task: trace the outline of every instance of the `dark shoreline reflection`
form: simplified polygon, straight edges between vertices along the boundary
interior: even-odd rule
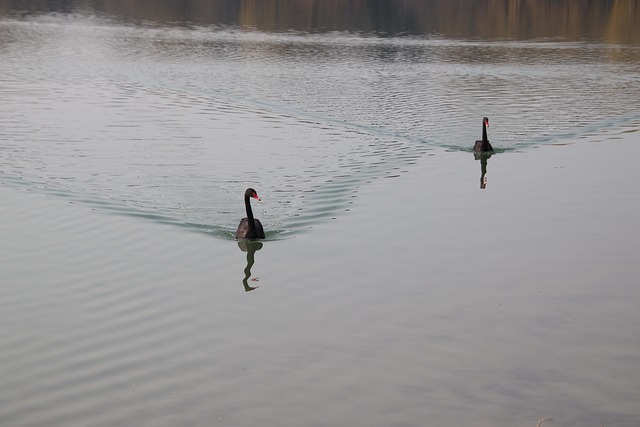
[[[0,0],[0,15],[43,13],[85,13],[109,16],[119,19],[170,26],[209,25],[236,26],[270,32],[285,32],[296,31],[312,33],[340,31],[373,34],[380,36],[437,36],[455,39],[470,39],[530,40],[535,39],[573,41],[595,41],[626,44],[640,44],[640,0],[612,0],[607,2],[574,0],[511,2],[502,0],[481,0],[461,2],[446,0],[364,0],[344,2],[281,0],[140,0]]]
[[[260,241],[246,240],[242,240],[237,242],[239,247],[242,252],[246,252],[246,265],[244,269],[244,277],[242,281],[245,291],[248,292],[256,289],[258,286],[253,287],[248,284],[249,280],[251,276],[251,269],[255,262],[255,252],[263,248],[263,243]]]
[[[486,189],[487,183],[487,169],[488,159],[495,153],[491,152],[484,153],[474,153],[475,160],[480,160],[481,165],[481,169],[480,188],[482,189]]]

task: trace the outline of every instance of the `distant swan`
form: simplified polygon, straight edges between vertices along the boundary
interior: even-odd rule
[[[251,196],[259,201],[260,200],[255,189],[249,187],[245,192],[244,199],[247,217],[241,220],[235,235],[236,239],[265,239],[265,234],[262,225],[259,220],[254,218],[250,202]]]
[[[489,119],[486,117],[483,118],[483,123],[482,140],[476,140],[473,151],[478,152],[492,152],[493,149],[487,137],[487,133],[486,129],[489,125]]]

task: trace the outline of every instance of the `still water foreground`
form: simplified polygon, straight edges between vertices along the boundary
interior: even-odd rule
[[[421,161],[418,168],[401,179],[380,180],[358,193],[358,206],[338,220],[291,239],[265,242],[255,254],[251,278],[243,284],[247,259],[236,243],[147,221],[111,215],[60,199],[2,186],[1,250],[3,278],[0,294],[3,337],[0,352],[2,379],[0,418],[5,426],[208,425],[378,425],[534,426],[540,417],[552,417],[561,426],[637,426],[639,311],[636,219],[639,214],[636,128],[616,131],[574,145],[545,147],[526,153],[505,154],[491,159],[487,192],[478,190],[479,166],[470,153],[440,152]]]

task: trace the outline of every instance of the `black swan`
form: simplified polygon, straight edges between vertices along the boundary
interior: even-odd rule
[[[259,220],[254,218],[250,202],[251,197],[260,200],[256,192],[253,188],[249,188],[245,191],[244,200],[246,209],[247,217],[242,219],[238,227],[235,235],[236,239],[265,239],[265,234],[262,225]]]
[[[483,123],[482,140],[476,140],[473,150],[477,152],[492,152],[493,149],[487,137],[487,133],[486,129],[489,125],[489,119],[486,117],[483,118]]]

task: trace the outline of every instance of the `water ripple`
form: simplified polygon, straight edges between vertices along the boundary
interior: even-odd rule
[[[184,227],[231,239],[236,223],[244,215],[241,197],[246,186],[256,187],[264,200],[253,207],[273,238],[293,234],[348,210],[359,187],[379,178],[397,177],[414,166],[425,153],[435,149],[468,150],[480,135],[481,117],[491,116],[490,138],[497,151],[522,150],[539,144],[552,143],[637,119],[636,101],[640,97],[637,47],[623,47],[625,54],[612,56],[608,46],[573,43],[483,42],[404,37],[383,39],[336,33],[307,35],[246,32],[222,28],[159,28],[125,25],[93,17],[45,16],[27,19],[0,20],[0,39],[7,41],[1,57],[0,147],[3,181],[121,214]]]

